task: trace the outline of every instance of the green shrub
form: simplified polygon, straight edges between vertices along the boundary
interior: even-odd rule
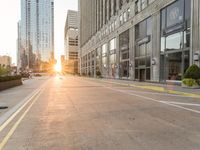
[[[3,82],[15,80],[20,80],[22,77],[18,75],[19,76],[10,76],[0,77],[0,82]]]
[[[184,78],[188,78],[195,79],[195,80],[200,79],[200,69],[197,65],[193,65],[191,66],[187,69],[185,74],[184,77]]]
[[[198,86],[199,85],[195,79],[190,79],[186,78],[182,80],[182,83],[190,87],[194,86]]]
[[[0,67],[0,76],[5,75],[10,71],[6,68],[2,67]]]

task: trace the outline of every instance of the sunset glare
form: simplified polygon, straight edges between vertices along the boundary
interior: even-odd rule
[[[57,72],[61,72],[62,70],[61,64],[57,64],[54,66],[54,70]]]

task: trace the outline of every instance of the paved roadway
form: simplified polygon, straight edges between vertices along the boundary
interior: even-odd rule
[[[11,150],[90,150],[200,150],[200,99],[192,98],[169,94],[154,92],[150,90],[141,89],[103,82],[93,79],[68,76],[55,76],[57,77],[39,78],[26,81],[24,86],[4,91],[0,93],[0,102],[9,105],[9,109],[1,112],[0,117],[9,119],[0,125],[0,149]],[[6,95],[13,100],[10,100],[1,99],[1,98]],[[17,109],[13,106],[22,103]],[[9,117],[8,112],[15,110]],[[24,88],[23,92],[18,91]]]

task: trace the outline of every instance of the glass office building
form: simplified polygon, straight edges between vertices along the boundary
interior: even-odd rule
[[[20,32],[18,34],[20,41],[19,46],[20,44],[18,51],[21,55],[19,58],[21,63],[21,70],[32,69],[38,69],[42,63],[48,63],[53,59],[54,55],[54,1],[52,0],[21,0],[21,15],[20,26],[18,27]]]

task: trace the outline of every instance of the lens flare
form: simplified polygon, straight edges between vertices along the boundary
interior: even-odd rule
[[[62,70],[62,68],[60,64],[56,64],[54,67],[54,70],[57,72],[61,72]]]

